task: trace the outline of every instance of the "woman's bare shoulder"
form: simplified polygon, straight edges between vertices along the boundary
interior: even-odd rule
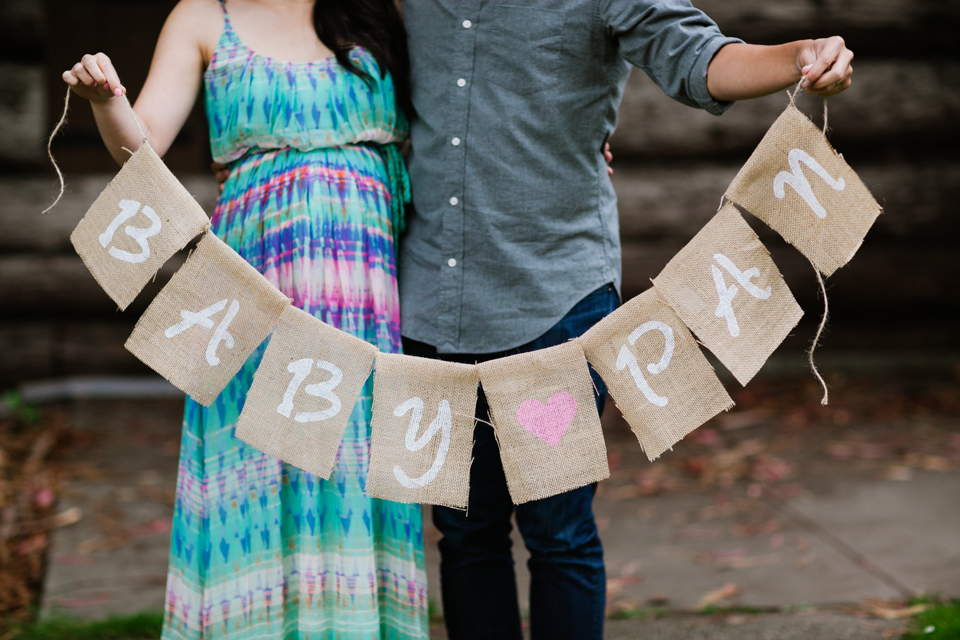
[[[182,39],[193,41],[204,51],[212,51],[215,47],[224,26],[223,12],[219,0],[180,0],[171,12],[166,21],[163,31],[175,31],[178,37],[177,41]]]

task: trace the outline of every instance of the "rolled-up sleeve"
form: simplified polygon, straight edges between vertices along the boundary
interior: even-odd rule
[[[618,44],[621,56],[635,66],[641,69],[670,97],[684,104],[701,108],[714,115],[719,115],[731,106],[732,102],[715,100],[708,91],[706,81],[708,66],[718,50],[725,45],[743,41],[723,36],[713,19],[684,0],[602,0],[600,16],[609,34]]]

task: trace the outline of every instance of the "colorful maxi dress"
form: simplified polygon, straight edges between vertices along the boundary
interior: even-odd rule
[[[377,500],[363,494],[368,465],[371,400],[370,382],[353,410],[331,479],[326,481],[257,451],[234,437],[235,426],[264,347],[260,347],[209,409],[187,399],[183,430],[163,632],[163,639],[372,639],[428,637],[420,507]],[[395,110],[391,76],[381,79],[374,57],[360,48],[351,53],[352,60],[370,74],[370,84],[330,59],[309,63],[286,63],[262,56],[243,46],[226,17],[226,26],[205,75],[207,113],[214,159],[231,164],[231,173],[213,215],[212,230],[300,307],[325,322],[375,344],[383,352],[398,352],[400,339],[389,172],[380,146],[404,140],[407,122]]]

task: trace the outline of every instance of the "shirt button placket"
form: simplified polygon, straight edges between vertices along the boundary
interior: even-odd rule
[[[459,343],[460,311],[458,302],[462,297],[463,275],[462,261],[465,232],[463,202],[467,119],[469,96],[469,83],[472,76],[476,34],[476,15],[460,19],[455,58],[452,65],[452,78],[446,82],[454,82],[459,89],[452,92],[448,134],[448,163],[449,207],[444,216],[443,233],[441,248],[445,261],[445,267],[441,274],[441,316],[438,320],[438,343],[442,351],[454,351]],[[480,2],[463,2],[469,11],[479,12]]]

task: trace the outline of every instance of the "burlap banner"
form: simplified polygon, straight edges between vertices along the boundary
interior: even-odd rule
[[[94,203],[71,235],[71,242],[96,280],[121,309],[125,309],[167,260],[209,225],[208,218],[195,200],[177,180],[145,140]]]
[[[478,372],[474,366],[395,354],[378,354],[375,365],[370,464],[366,488],[368,495],[396,502],[433,504],[462,509],[467,507],[477,398]]]
[[[809,258],[820,271],[829,276],[853,257],[881,209],[859,177],[833,148],[820,130],[791,104],[775,122],[727,190],[726,197],[740,205],[765,222]]]
[[[720,412],[734,406],[732,401],[686,327],[660,296],[655,288],[650,288],[621,307],[592,328],[579,340],[589,361],[605,381],[610,394],[631,426],[648,458],[653,461],[693,430]]]
[[[208,231],[183,266],[157,296],[140,319],[125,346],[130,352],[201,404],[209,406],[241,367],[246,359],[269,334],[281,313],[289,304],[289,300],[234,251]]]
[[[711,220],[667,265],[653,281],[659,292],[680,318],[719,359],[744,386],[751,379],[799,320],[803,313],[793,297],[767,250],[733,205],[727,202]]]
[[[578,342],[574,341],[550,348],[493,360],[477,365],[483,389],[489,404],[509,490],[514,503],[519,504],[559,494],[609,477],[605,445],[594,398],[592,381],[583,350]]]
[[[347,422],[369,376],[377,350],[375,346],[326,324],[296,307],[288,306],[283,312],[256,374],[238,423],[236,436],[266,453],[323,478],[330,477]]]

